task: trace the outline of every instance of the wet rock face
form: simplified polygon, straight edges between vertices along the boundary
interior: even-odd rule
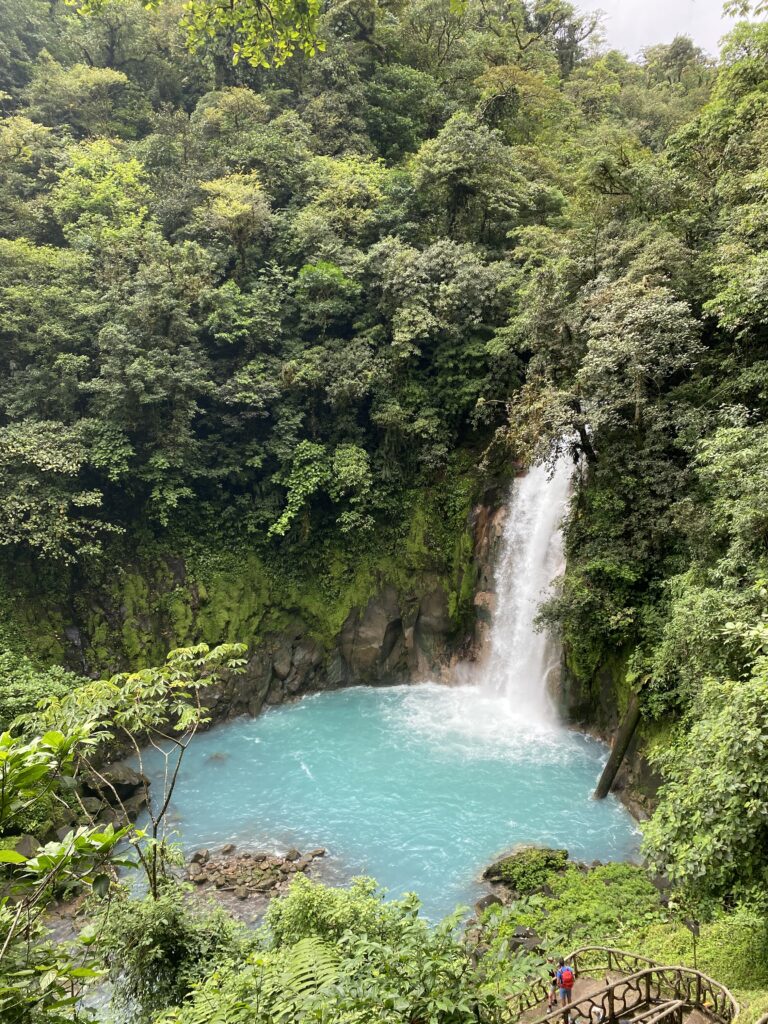
[[[422,675],[428,674],[446,662],[451,654],[447,642],[450,632],[450,619],[447,595],[442,587],[436,586],[425,594],[420,603],[413,631],[415,668]]]
[[[227,844],[219,851],[213,854],[207,849],[198,850],[192,854],[186,869],[186,879],[199,889],[210,889],[222,894],[232,893],[238,900],[276,896],[286,891],[293,876],[299,873],[311,876],[313,862],[326,855],[325,849],[317,848],[304,854],[293,848],[283,856],[257,851],[238,851],[234,844]]]
[[[310,626],[298,617],[279,633],[269,636],[252,652],[245,673],[203,690],[202,698],[214,722],[245,714],[256,716],[266,707],[292,701],[301,695],[354,685],[383,685],[446,677],[455,661],[471,656],[481,648],[494,611],[493,567],[503,533],[506,509],[487,503],[473,509],[471,523],[474,538],[473,557],[463,571],[472,575],[461,584],[466,594],[467,583],[476,583],[477,591],[472,610],[472,621],[459,623],[455,612],[456,592],[449,594],[444,576],[424,571],[414,578],[413,589],[404,590],[387,583],[367,601],[349,612],[336,637],[325,646],[312,636]]]
[[[402,595],[392,586],[386,586],[363,606],[352,610],[347,617],[333,646],[327,651],[308,634],[308,627],[298,620],[282,634],[272,636],[252,654],[244,673],[204,689],[202,699],[215,721],[244,714],[258,715],[264,707],[285,703],[305,694],[355,685],[382,685],[407,682],[426,677],[439,677],[462,641],[455,636],[455,626],[450,616],[448,595],[436,577],[424,595]]]
[[[499,552],[508,511],[507,506],[494,504],[482,504],[473,509],[473,523],[475,542],[474,557],[478,567],[477,588],[479,592],[494,590],[494,568],[498,561]]]
[[[473,511],[474,551],[474,561],[476,568],[476,581],[474,601],[475,625],[473,644],[475,658],[482,656],[489,639],[491,623],[496,608],[495,567],[498,563],[505,524],[508,513],[508,507],[496,503],[479,505]]]
[[[340,654],[349,672],[372,682],[378,682],[407,676],[408,668],[403,619],[398,593],[393,586],[386,586],[381,593],[370,599],[364,608],[353,610],[347,618],[342,628],[340,640]]]

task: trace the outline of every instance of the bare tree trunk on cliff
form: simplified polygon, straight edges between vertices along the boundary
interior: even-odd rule
[[[614,739],[612,750],[594,793],[594,799],[604,799],[609,793],[634,735],[641,716],[640,700],[638,693],[632,693],[627,709]]]

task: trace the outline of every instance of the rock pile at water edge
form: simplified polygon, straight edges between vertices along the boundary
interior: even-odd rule
[[[198,850],[191,856],[186,872],[187,879],[198,887],[210,886],[222,892],[230,892],[243,901],[254,896],[274,896],[286,891],[293,876],[297,873],[310,874],[313,861],[325,855],[325,848],[316,848],[304,854],[293,848],[283,855],[264,852],[242,851],[238,853],[233,844],[227,844],[215,855],[207,849]]]

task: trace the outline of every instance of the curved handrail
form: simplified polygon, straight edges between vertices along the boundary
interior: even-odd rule
[[[684,1004],[681,1000],[672,1000],[659,1004],[655,1004],[647,1010],[632,1017],[632,1024],[658,1024],[659,1021],[664,1020],[668,1017],[674,1015],[681,1021]]]
[[[689,1009],[697,1009],[719,1024],[731,1024],[739,1014],[740,1006],[728,989],[699,971],[681,966],[661,966],[655,965],[608,983],[605,987],[566,1006],[545,1014],[530,1024],[550,1024],[561,1020],[565,1024],[576,1015],[592,1020],[595,1010],[600,1021],[613,1022],[631,1011],[634,1007],[676,1000]]]
[[[615,948],[593,945],[578,948],[564,957],[565,961],[571,963],[577,976],[581,975],[601,973],[606,970],[617,970],[625,974],[634,973],[640,963],[650,966],[658,966],[655,962],[646,957]],[[546,1001],[548,993],[548,983],[541,979],[535,979],[525,991],[513,997],[519,1015],[527,1010],[532,1009],[540,1003]],[[590,954],[605,954],[605,962],[598,966],[587,966],[578,962]],[[633,969],[622,971],[622,964],[634,963]]]
[[[600,973],[607,970],[621,972],[623,977],[610,983],[607,977],[605,987],[575,1002],[570,1006],[551,1012],[530,1023],[560,1022],[568,1024],[569,1015],[586,1003],[587,1013],[578,1013],[590,1020],[595,1016],[602,1021],[614,1022],[634,1007],[675,1001],[686,1008],[699,1010],[719,1024],[731,1024],[739,1014],[740,1006],[728,988],[696,970],[680,966],[661,966],[646,957],[610,947],[588,946],[576,950],[564,959],[572,964],[576,975]],[[514,998],[517,1018],[546,999],[547,987],[545,982],[538,980],[527,990]],[[604,954],[604,961],[598,966],[579,965],[579,960],[588,959],[591,954]],[[644,964],[643,969],[623,973],[622,966]],[[768,1015],[757,1024],[768,1024]]]
[[[612,947],[591,945],[578,948],[563,959],[572,962],[578,973],[583,974],[617,970],[623,973],[635,973],[631,971],[622,971],[622,964],[630,962],[636,965],[643,964],[649,967],[661,966],[655,961],[642,955]],[[605,954],[605,962],[595,967],[580,966],[578,961],[582,958],[594,953]]]

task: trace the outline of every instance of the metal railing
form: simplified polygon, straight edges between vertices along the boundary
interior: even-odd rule
[[[574,1000],[572,1004],[552,1011],[533,1020],[529,1024],[569,1024],[577,1017],[582,1017],[593,1024],[613,1024],[626,1019],[642,1020],[649,1024],[674,1015],[681,1022],[684,1013],[697,1010],[717,1024],[732,1024],[739,1012],[739,1004],[726,987],[698,971],[681,966],[659,966],[645,957],[606,947],[583,947],[565,959],[573,966],[575,977],[617,973],[623,976],[612,980],[606,976],[604,987],[593,993]],[[524,993],[510,1000],[508,1021],[515,1021],[547,998],[547,982],[537,981]]]
[[[572,966],[577,977],[587,975],[597,975],[606,972],[611,973],[632,974],[647,966],[656,966],[655,962],[642,956],[610,947],[590,946],[577,949],[563,959]],[[508,1005],[518,1016],[546,1001],[549,987],[544,979],[535,979],[524,992],[513,997]]]

